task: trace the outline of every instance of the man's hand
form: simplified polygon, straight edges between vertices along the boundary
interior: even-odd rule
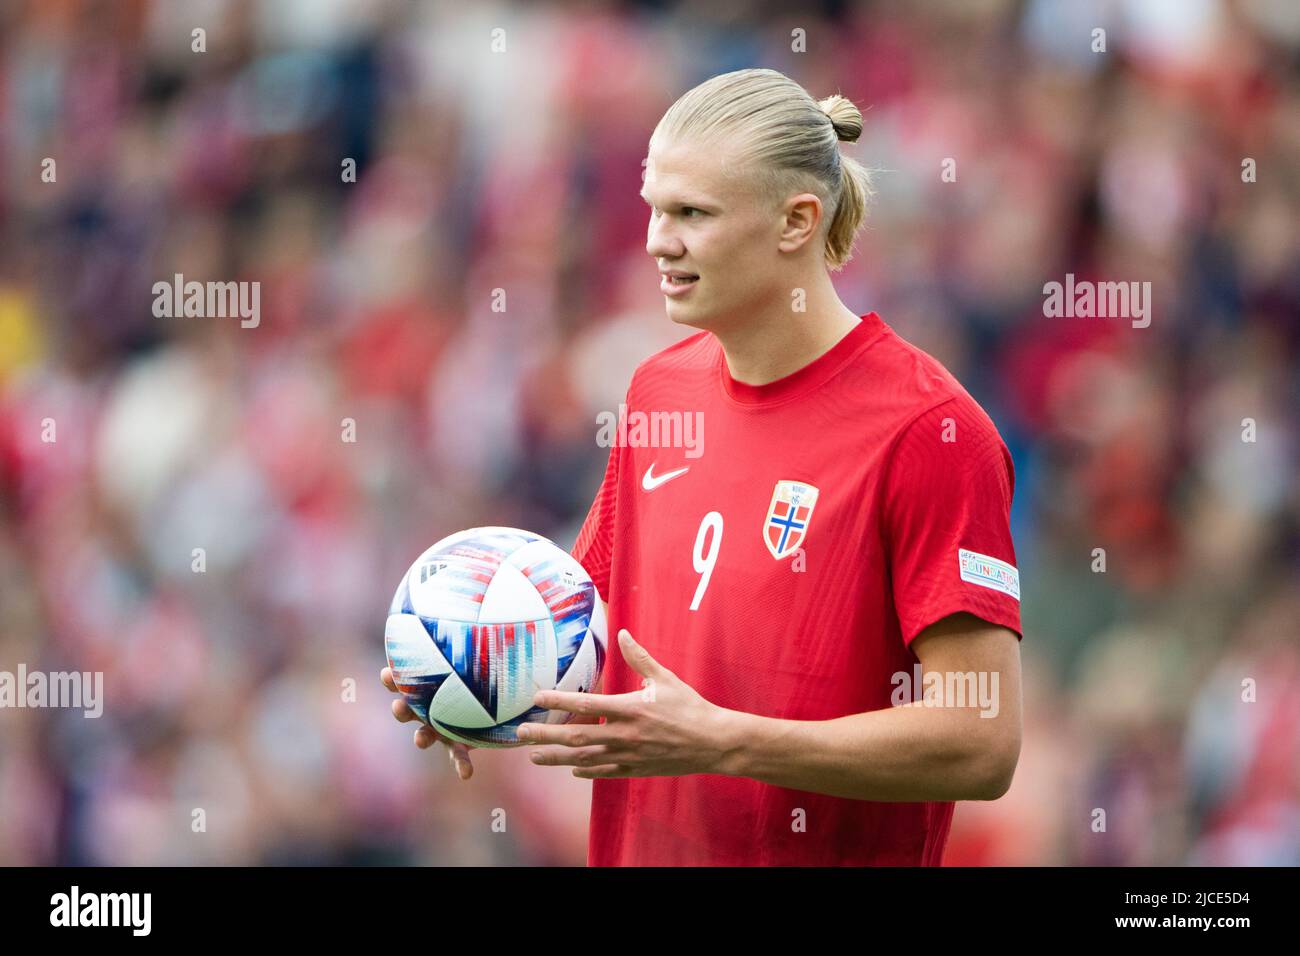
[[[533,699],[538,706],[569,711],[579,716],[567,725],[523,724],[517,728],[519,739],[535,743],[560,745],[533,749],[532,760],[539,765],[573,765],[573,776],[588,778],[667,776],[717,772],[730,749],[727,732],[729,711],[710,703],[637,644],[625,629],[618,633],[624,659],[643,679],[643,690],[618,695],[541,691]]]
[[[451,761],[460,780],[467,780],[472,776],[473,768],[469,753],[470,747],[463,743],[451,740],[438,733],[422,721],[414,734],[415,745],[421,749],[426,749],[439,741],[448,746]],[[404,697],[399,697],[391,703],[394,717],[403,723],[419,719],[418,715],[411,709]],[[397,687],[390,667],[385,666],[381,671],[381,681],[386,688],[395,693],[400,693]]]

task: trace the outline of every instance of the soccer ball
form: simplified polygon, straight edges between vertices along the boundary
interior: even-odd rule
[[[606,621],[596,589],[579,562],[549,540],[531,532],[505,527],[483,527],[466,530],[442,539],[419,556],[397,586],[385,627],[386,654],[396,684],[414,712],[443,736],[477,747],[518,746],[514,728],[524,722],[565,723],[574,715],[533,706],[532,699],[538,690],[590,691],[600,677],[607,650]]]

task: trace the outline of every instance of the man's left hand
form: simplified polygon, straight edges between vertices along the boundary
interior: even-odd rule
[[[687,775],[697,773],[720,773],[729,751],[728,711],[711,703],[656,660],[623,629],[618,633],[624,659],[642,679],[642,690],[616,695],[566,692],[551,690],[537,692],[534,705],[572,712],[580,722],[561,724],[524,723],[517,728],[518,738],[531,744],[555,744],[532,749],[532,761],[540,765],[572,765],[574,777],[609,778]]]

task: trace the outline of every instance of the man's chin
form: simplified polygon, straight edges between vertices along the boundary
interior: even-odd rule
[[[690,304],[669,299],[664,302],[667,316],[674,324],[696,328],[705,329],[709,324],[709,313],[699,309]]]

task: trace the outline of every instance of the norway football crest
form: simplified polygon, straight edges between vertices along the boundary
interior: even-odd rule
[[[780,560],[797,550],[806,537],[811,517],[819,492],[816,487],[802,482],[781,479],[776,484],[764,523],[763,534],[765,544],[774,558]]]

